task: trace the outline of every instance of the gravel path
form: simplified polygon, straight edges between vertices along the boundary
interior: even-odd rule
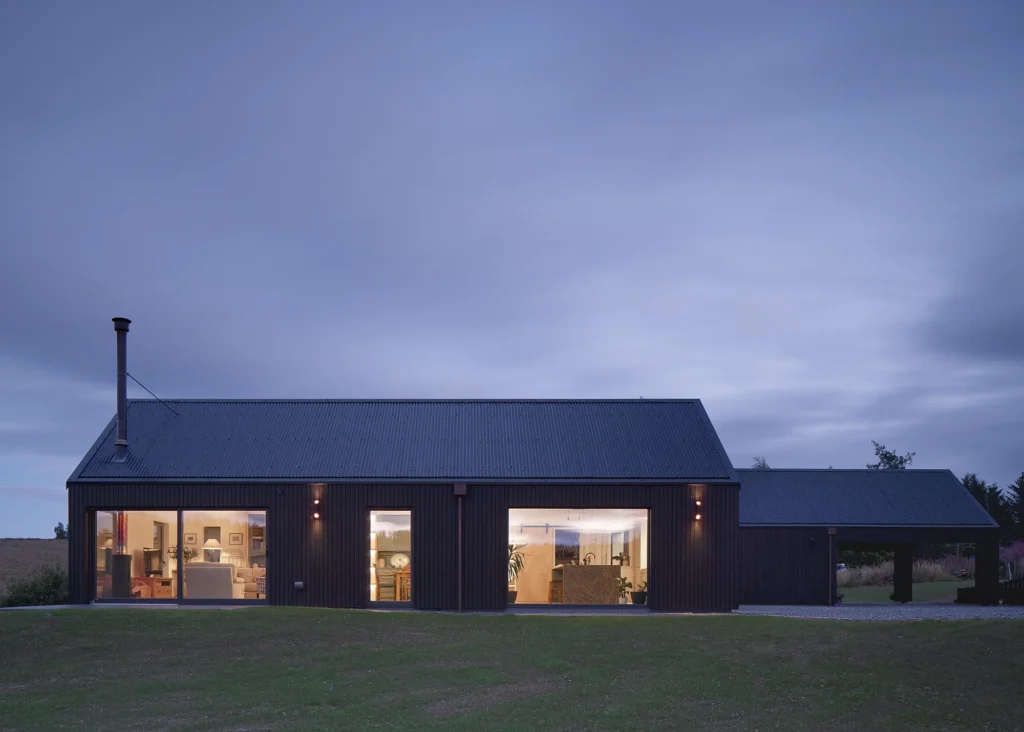
[[[940,604],[912,603],[906,604],[884,603],[859,603],[832,607],[822,606],[743,606],[733,614],[842,620],[883,621],[918,620],[928,619],[937,620],[1007,619],[1024,620],[1024,606],[987,606],[960,604]]]

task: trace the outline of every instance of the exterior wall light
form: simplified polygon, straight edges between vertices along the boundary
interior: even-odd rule
[[[320,518],[320,511],[319,506],[321,502],[319,498],[315,498],[313,501],[314,506],[314,510],[312,516],[315,520]]]
[[[701,521],[701,513],[700,515],[699,513],[695,515],[695,519],[699,521],[700,519]]]

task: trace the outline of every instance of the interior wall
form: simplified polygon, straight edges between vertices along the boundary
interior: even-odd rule
[[[524,538],[526,545],[522,550],[525,555],[524,566],[515,584],[518,590],[517,603],[544,603],[548,601],[548,592],[554,564],[554,530],[546,531],[543,527],[524,528],[520,533]]]
[[[183,527],[182,534],[184,547],[200,550],[200,554],[191,561],[204,561],[204,527],[219,527],[221,531],[221,561],[243,567],[249,567],[248,556],[249,542],[248,511],[184,511],[183,516]],[[242,534],[242,545],[230,545],[230,534]],[[196,534],[196,544],[184,543],[185,534]]]
[[[153,522],[161,522],[167,525],[164,543],[164,551],[161,555],[161,577],[171,577],[176,565],[174,558],[166,553],[166,548],[176,544],[177,519],[176,512],[158,511],[127,511],[125,515],[127,524],[127,540],[126,549],[132,557],[132,576],[142,576],[144,572],[144,549],[153,548]],[[112,529],[111,519],[104,517],[102,526]]]

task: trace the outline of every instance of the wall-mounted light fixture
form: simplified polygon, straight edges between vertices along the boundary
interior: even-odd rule
[[[702,517],[701,512],[702,500],[695,500],[695,505],[694,520],[700,521]]]
[[[320,519],[320,504],[321,502],[319,498],[315,498],[313,502],[314,506],[313,507],[313,513],[312,515],[314,519]]]

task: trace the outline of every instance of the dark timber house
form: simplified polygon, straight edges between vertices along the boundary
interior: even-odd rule
[[[501,611],[510,605],[641,605],[658,612],[729,612],[743,602],[831,603],[834,599],[834,555],[841,542],[896,545],[898,573],[908,571],[907,548],[916,541],[979,541],[978,581],[996,583],[992,521],[947,471],[880,471],[849,486],[837,477],[870,471],[735,471],[699,400],[277,400],[163,401],[126,399],[126,338],[129,320],[117,319],[117,412],[68,480],[70,593],[72,602],[258,603],[351,608],[398,606],[436,610]],[[911,487],[901,504],[888,494]],[[936,501],[943,502],[943,512],[925,508]]]

